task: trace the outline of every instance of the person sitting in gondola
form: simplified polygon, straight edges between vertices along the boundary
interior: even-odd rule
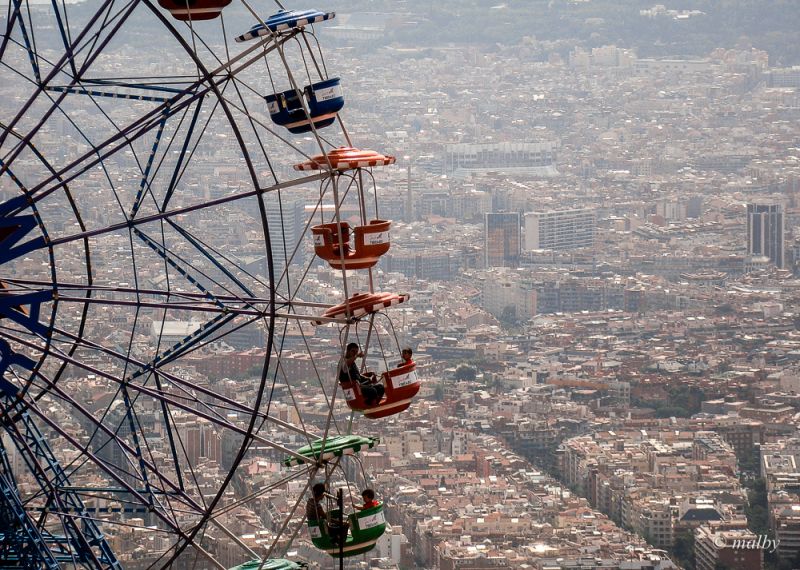
[[[385,393],[385,389],[383,385],[379,383],[374,372],[364,374],[360,374],[356,361],[359,356],[363,356],[357,343],[349,343],[346,348],[344,360],[340,368],[339,377],[340,383],[356,382],[360,385],[360,389],[366,405],[371,407],[378,405]]]
[[[406,347],[402,349],[401,354],[402,361],[395,366],[398,368],[411,364],[413,361],[413,352],[410,347]]]
[[[334,516],[329,520],[322,504],[323,499],[327,496],[333,498],[328,492],[324,483],[317,483],[312,488],[312,497],[307,500],[306,507],[306,518],[310,521],[319,521],[324,524],[331,539],[337,542],[346,537],[349,530],[349,523],[346,519],[340,520]]]
[[[324,483],[316,483],[312,488],[312,497],[309,498],[306,504],[306,518],[310,521],[321,521],[325,519],[326,515],[325,511],[322,505],[322,501],[326,494],[326,488]]]
[[[364,510],[372,508],[378,506],[378,502],[375,498],[375,494],[374,490],[367,488],[362,491],[362,497],[365,503],[361,506],[356,506],[356,509],[360,510]]]

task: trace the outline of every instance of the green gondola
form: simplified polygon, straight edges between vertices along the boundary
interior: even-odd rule
[[[317,460],[328,461],[336,457],[340,457],[344,455],[353,455],[364,449],[368,449],[372,448],[380,442],[378,438],[353,435],[344,435],[342,436],[334,436],[314,441],[311,445],[307,445],[299,449],[297,453],[305,457],[312,458]],[[289,457],[284,460],[285,466],[300,465],[305,462],[296,457]],[[324,442],[324,453],[322,449]]]
[[[343,557],[349,557],[362,554],[372,549],[386,530],[386,524],[383,512],[383,505],[381,501],[377,506],[348,515],[349,527],[349,532],[342,549]],[[314,521],[308,521],[308,530],[314,546],[335,558],[340,558],[340,546],[330,537],[325,521]],[[330,511],[329,516],[331,520],[338,520],[339,510]]]
[[[307,566],[304,562],[299,564],[285,559],[270,559],[262,564],[262,560],[253,560],[234,567],[228,570],[259,570],[260,567],[263,570],[297,570],[307,568]]]

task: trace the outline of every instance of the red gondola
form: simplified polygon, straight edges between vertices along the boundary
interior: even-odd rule
[[[325,260],[335,269],[364,269],[374,266],[382,255],[390,249],[389,231],[392,222],[384,220],[372,220],[367,225],[355,226],[352,232],[356,239],[351,247],[351,228],[347,222],[322,224],[312,227],[316,255]],[[344,243],[340,247],[340,235]]]
[[[412,361],[383,373],[380,377],[384,383],[386,392],[384,397],[377,405],[368,407],[365,403],[358,382],[341,383],[348,406],[353,410],[361,412],[367,417],[372,419],[385,417],[399,413],[407,409],[418,392],[421,385],[416,372],[416,363]]]

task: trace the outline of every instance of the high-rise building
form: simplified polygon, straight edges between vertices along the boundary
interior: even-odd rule
[[[567,250],[593,246],[596,226],[596,215],[593,209],[573,209],[567,210],[525,213],[525,251],[540,249]]]
[[[784,213],[781,204],[747,204],[747,249],[749,255],[766,257],[779,268],[784,268]]]
[[[492,267],[503,266],[514,267],[519,266],[519,261],[521,241],[521,222],[519,213],[485,213],[485,267]]]
[[[280,200],[273,196],[264,201],[272,251],[275,279],[279,279],[286,267],[288,258],[294,264],[302,265],[305,259],[305,249],[302,243],[298,244],[303,238],[305,223],[304,213],[305,201],[301,199],[288,196],[288,192],[284,192]]]

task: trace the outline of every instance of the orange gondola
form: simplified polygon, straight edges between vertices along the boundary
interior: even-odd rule
[[[367,225],[355,226],[352,230],[354,237],[354,242],[351,247],[351,226],[346,222],[321,224],[313,227],[314,245],[316,255],[325,260],[335,269],[364,269],[374,266],[382,255],[386,253],[390,247],[389,237],[390,221],[382,220],[372,220]],[[340,235],[343,241],[340,246]]]

